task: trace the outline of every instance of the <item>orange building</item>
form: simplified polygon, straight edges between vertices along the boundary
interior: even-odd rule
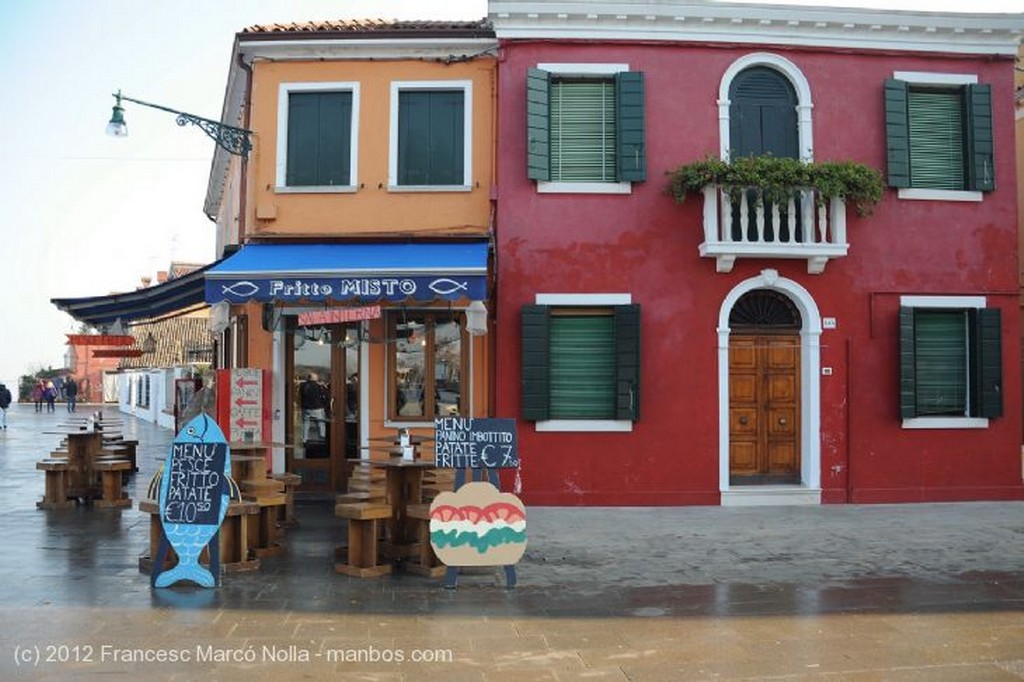
[[[493,31],[483,22],[334,22],[250,27],[235,36],[222,119],[251,131],[248,154],[216,150],[205,210],[217,222],[219,255],[227,257],[206,273],[206,300],[213,305],[213,328],[220,334],[221,366],[269,368],[273,375],[272,439],[288,445],[275,451],[274,468],[301,474],[306,492],[329,492],[346,489],[346,460],[370,456],[373,439],[403,428],[432,427],[435,416],[487,416],[491,405],[492,346],[476,317],[485,315],[491,284],[496,66]]]

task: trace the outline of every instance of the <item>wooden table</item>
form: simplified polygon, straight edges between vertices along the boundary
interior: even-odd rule
[[[392,513],[388,523],[388,541],[382,544],[381,551],[383,555],[398,559],[416,555],[419,551],[416,521],[408,517],[408,506],[422,503],[422,489],[423,475],[426,470],[435,468],[432,461],[393,458],[386,460],[372,460],[368,463],[374,467],[384,468],[386,475],[386,503],[391,506]]]
[[[244,454],[280,446],[274,443],[266,443],[242,441],[229,443],[231,454],[232,475],[240,489],[243,499],[255,502],[259,507],[259,522],[249,525],[249,549],[256,557],[266,557],[278,554],[284,549],[278,537],[277,527],[280,517],[287,515],[287,499],[284,482],[267,476],[266,458],[262,455]]]
[[[68,431],[48,431],[43,433],[65,436],[67,451],[54,451],[49,458],[37,462],[36,468],[45,472],[46,478],[44,498],[37,506],[48,509],[68,506],[68,500],[95,501],[97,507],[132,507],[132,500],[123,493],[123,476],[134,468],[132,462],[126,458],[112,457],[103,449],[105,438],[104,432],[95,430],[72,430]],[[62,459],[66,465],[61,467]]]

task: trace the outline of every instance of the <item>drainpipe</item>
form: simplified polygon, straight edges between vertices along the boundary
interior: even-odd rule
[[[240,160],[239,206],[238,229],[238,244],[245,242],[247,221],[247,189],[248,155],[243,155]],[[242,55],[238,54],[235,59],[238,66],[245,74],[244,100],[242,104],[242,110],[243,118],[241,128],[250,129],[251,92],[252,82],[252,67],[246,63]]]

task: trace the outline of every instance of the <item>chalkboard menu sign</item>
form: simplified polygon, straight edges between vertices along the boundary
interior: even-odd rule
[[[216,443],[204,442],[173,442],[171,448],[168,471],[164,472],[168,479],[168,486],[161,504],[164,523],[219,526],[222,517],[221,508],[223,493],[226,489],[224,478],[227,444],[223,442]]]
[[[514,468],[519,466],[516,437],[515,418],[479,418],[447,417],[435,419],[435,465],[440,468],[462,468],[481,469]]]

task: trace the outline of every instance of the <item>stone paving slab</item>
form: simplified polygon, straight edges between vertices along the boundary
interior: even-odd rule
[[[155,591],[137,568],[137,556],[148,543],[149,516],[136,510],[75,509],[44,511],[34,508],[44,483],[33,462],[55,446],[58,437],[40,435],[67,415],[39,415],[16,405],[0,438],[0,668],[0,679],[295,680],[628,680],[1023,680],[1024,670],[1024,502],[770,508],[529,508],[530,545],[519,567],[519,587],[506,591],[499,572],[477,571],[461,577],[459,590],[443,590],[438,581],[402,573],[368,581],[335,574],[331,550],[344,538],[344,528],[326,505],[298,505],[299,527],[285,533],[286,552],[264,560],[259,572],[225,575],[223,587],[209,591],[185,586]],[[125,417],[124,437],[139,439],[139,467],[128,493],[138,501],[172,438],[171,432]]]

